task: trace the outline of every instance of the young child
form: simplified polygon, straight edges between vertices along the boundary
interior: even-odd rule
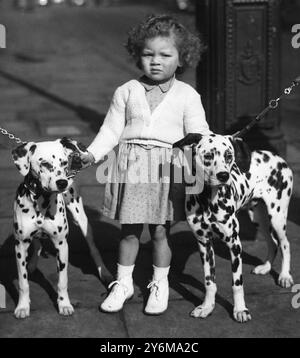
[[[98,134],[88,148],[89,154],[82,157],[83,165],[87,166],[99,161],[119,143],[118,162],[123,171],[128,171],[133,163],[139,169],[135,173],[154,172],[159,179],[156,183],[149,183],[121,181],[121,174],[117,174],[118,183],[107,183],[106,187],[103,213],[113,219],[118,219],[121,224],[121,236],[116,280],[110,284],[111,291],[101,305],[102,310],[108,312],[116,312],[122,309],[124,302],[133,296],[134,292],[132,274],[139,247],[139,240],[145,223],[149,224],[150,235],[153,243],[153,278],[149,285],[150,293],[145,309],[145,313],[155,315],[163,313],[167,309],[169,293],[168,276],[171,258],[169,239],[170,221],[175,220],[185,220],[184,207],[184,192],[176,191],[172,194],[170,190],[172,183],[163,181],[159,173],[160,157],[170,158],[172,144],[191,132],[205,134],[210,133],[199,94],[189,85],[175,78],[175,73],[182,73],[187,67],[198,63],[203,47],[200,40],[175,19],[167,15],[151,16],[130,31],[126,48],[144,75],[137,80],[133,79],[116,89],[109,110]],[[151,153],[151,167],[146,169],[146,162],[142,158],[149,158]]]

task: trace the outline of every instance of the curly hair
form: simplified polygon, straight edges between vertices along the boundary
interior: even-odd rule
[[[181,65],[176,71],[176,73],[183,73],[187,67],[195,67],[200,59],[201,55],[205,48],[200,38],[192,33],[175,18],[169,15],[161,14],[163,15],[150,15],[143,21],[129,31],[127,43],[125,45],[126,49],[133,58],[140,69],[140,59],[141,53],[145,44],[145,40],[159,36],[166,37],[174,36],[175,44],[177,48]]]

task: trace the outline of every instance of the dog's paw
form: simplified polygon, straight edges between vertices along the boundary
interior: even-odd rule
[[[294,284],[292,276],[289,274],[282,274],[282,272],[279,276],[278,281],[278,285],[284,288],[288,288],[292,286]]]
[[[69,303],[70,304],[65,304],[61,303],[63,304],[59,304],[59,314],[65,316],[70,316],[74,313],[74,309],[73,306]]]
[[[251,272],[252,274],[259,275],[264,275],[268,274],[271,270],[271,265],[269,261],[268,260],[265,264],[259,265],[254,268]]]
[[[14,314],[17,319],[23,319],[30,316],[30,306],[29,304],[27,305],[18,305],[15,310],[14,313]]]
[[[195,318],[205,318],[209,316],[212,312],[214,309],[215,305],[213,304],[211,305],[205,305],[207,306],[201,305],[197,306],[189,315]]]
[[[236,321],[240,323],[244,323],[249,321],[251,320],[251,316],[247,308],[243,310],[234,310],[233,315],[233,316]]]
[[[74,313],[74,309],[70,302],[70,301],[68,297],[60,296],[59,300],[58,301],[58,306],[59,314],[65,316],[70,316]]]

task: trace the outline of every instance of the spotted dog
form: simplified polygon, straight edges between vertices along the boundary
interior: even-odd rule
[[[245,143],[232,137],[213,134],[205,136],[197,134],[190,134],[172,146],[182,149],[187,145],[191,145],[198,164],[204,174],[204,190],[199,194],[186,194],[186,210],[187,220],[197,240],[204,271],[206,292],[204,302],[191,312],[191,316],[205,318],[213,311],[215,304],[216,287],[215,274],[215,261],[212,238],[216,237],[222,240],[229,248],[231,257],[233,278],[232,283],[234,306],[233,316],[237,322],[246,322],[252,318],[245,304],[242,273],[242,248],[239,236],[239,223],[236,215],[240,208],[245,207],[249,210],[250,218],[258,224],[262,225],[268,244],[268,253],[266,261],[253,269],[253,274],[266,274],[270,271],[279,245],[282,255],[282,263],[278,283],[282,287],[289,287],[294,283],[290,271],[290,247],[286,234],[286,227],[289,201],[292,193],[293,175],[291,170],[282,158],[268,151],[258,151],[248,152]],[[266,221],[263,216],[263,210],[267,210]]]
[[[50,237],[57,251],[58,285],[58,304],[59,314],[67,316],[72,315],[74,311],[67,292],[68,280],[67,276],[68,256],[68,248],[67,239],[69,230],[66,213],[66,207],[70,212],[74,221],[80,228],[87,242],[100,274],[102,269],[106,269],[94,244],[90,227],[83,206],[82,199],[78,194],[73,183],[73,177],[69,175],[69,159],[71,154],[86,150],[75,141],[65,138],[54,141],[40,142],[39,143],[29,142],[18,147],[12,152],[13,158],[18,170],[25,178],[18,188],[14,204],[14,234],[16,242],[15,248],[18,272],[19,288],[19,301],[14,313],[17,318],[24,318],[30,315],[30,303],[27,264],[35,266],[37,257],[33,257],[34,263],[28,262],[27,252],[32,241],[35,253],[39,250],[39,238],[44,235]]]

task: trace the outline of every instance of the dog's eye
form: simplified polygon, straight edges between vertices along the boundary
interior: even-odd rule
[[[207,153],[205,154],[204,155],[204,159],[207,160],[213,160],[214,156],[213,153]]]
[[[231,163],[233,159],[233,156],[231,152],[227,151],[224,156],[225,158],[225,162],[227,163]]]
[[[52,163],[51,165],[50,163],[46,161],[42,161],[41,163],[41,167],[42,166],[49,170],[53,169]]]

